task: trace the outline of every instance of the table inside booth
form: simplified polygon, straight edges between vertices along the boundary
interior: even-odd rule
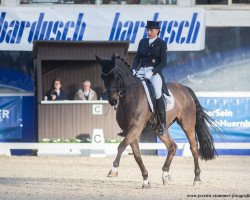
[[[116,112],[112,107],[111,109],[108,101],[100,100],[91,101],[77,100],[65,100],[61,101],[41,101],[38,106],[38,139],[40,140],[45,138],[54,139],[60,138],[67,139],[77,138],[80,139],[84,139],[87,137],[91,138],[94,129],[103,129],[104,134],[105,138],[117,138],[117,134],[120,130],[120,129],[116,121]]]

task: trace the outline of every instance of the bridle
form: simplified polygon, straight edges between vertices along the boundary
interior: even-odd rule
[[[119,77],[116,77],[117,81],[117,82],[116,86],[118,87],[113,88],[109,87],[105,89],[107,89],[107,92],[117,92],[117,96],[118,94],[119,98],[122,98],[126,93],[129,89],[134,88],[141,84],[141,81],[136,82],[136,84],[131,84],[127,87],[122,86],[122,75],[119,73],[117,65],[114,65],[116,66],[107,73],[102,72],[102,77],[106,77],[106,80],[111,73],[115,73],[115,75]]]
[[[117,92],[117,95],[120,97],[122,97],[125,89],[122,87],[121,86],[121,80],[118,79],[121,79],[121,76],[117,69],[118,68],[116,64],[115,67],[112,69],[107,73],[102,72],[102,77],[106,77],[103,79],[107,79],[110,74],[113,73],[116,75],[118,75],[118,78],[115,79],[117,79],[117,83],[116,86],[118,87],[112,88],[110,87],[106,88],[108,93],[111,92]]]

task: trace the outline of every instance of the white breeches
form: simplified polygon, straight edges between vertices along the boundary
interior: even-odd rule
[[[154,88],[156,97],[156,99],[159,99],[162,95],[162,79],[158,73],[156,74],[151,76],[151,78],[149,80],[152,84]],[[144,75],[149,71],[153,69],[153,67],[149,67],[145,68],[140,68],[140,69],[137,73],[137,77],[142,78],[140,79],[144,78]]]

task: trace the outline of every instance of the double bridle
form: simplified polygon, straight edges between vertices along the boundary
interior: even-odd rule
[[[117,80],[117,85],[116,83],[117,87],[115,88],[110,88],[112,87],[106,88],[107,90],[107,92],[114,92],[116,91],[118,96],[121,98],[124,96],[128,89],[136,87],[141,84],[141,81],[136,82],[136,84],[131,84],[127,87],[122,86],[122,77],[118,70],[116,69],[118,68],[116,64],[115,67],[112,69],[107,73],[102,72],[102,76],[103,76],[107,78],[108,78],[109,75],[113,72],[118,75]]]

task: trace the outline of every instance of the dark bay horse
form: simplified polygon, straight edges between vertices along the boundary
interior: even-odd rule
[[[117,105],[116,119],[123,132],[125,139],[118,145],[118,152],[112,168],[109,173],[108,177],[118,176],[118,168],[122,154],[128,145],[130,145],[132,149],[134,157],[141,170],[143,178],[143,183],[142,187],[146,188],[150,187],[148,180],[148,173],[143,163],[140,152],[138,139],[143,130],[151,119],[152,115],[142,83],[137,77],[133,76],[132,72],[128,65],[123,59],[115,55],[109,60],[103,60],[96,56],[96,60],[102,67],[102,78],[106,87],[108,96],[108,100],[111,106]],[[178,123],[185,133],[189,141],[192,154],[194,158],[195,172],[194,185],[200,182],[200,169],[198,159],[200,155],[202,159],[208,160],[213,159],[216,153],[212,137],[209,130],[208,123],[212,125],[212,119],[205,113],[194,92],[189,88],[178,83],[167,83],[167,87],[171,90],[175,100],[174,108],[167,112],[167,129],[175,121]],[[162,179],[164,184],[166,184],[170,178],[169,171],[172,160],[177,150],[177,146],[166,129],[165,133],[158,136],[165,145],[168,151],[168,154],[165,162],[162,168],[163,172]]]

